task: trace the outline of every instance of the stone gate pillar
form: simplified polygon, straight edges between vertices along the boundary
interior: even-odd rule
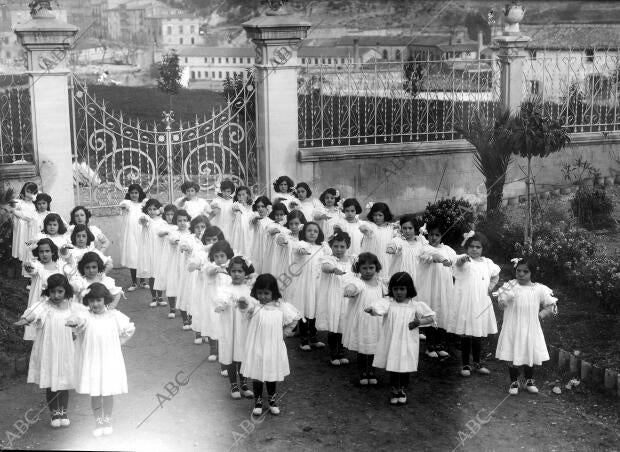
[[[27,67],[30,78],[30,87],[32,107],[32,116],[33,140],[35,151],[35,158],[42,184],[41,190],[49,194],[53,200],[52,208],[66,218],[74,204],[71,134],[68,89],[68,70],[66,64],[67,52],[78,30],[76,26],[58,20],[50,10],[42,8],[27,22],[16,26],[14,31],[27,54]]]
[[[273,180],[280,175],[288,175],[295,180],[298,173],[298,117],[297,76],[298,68],[297,51],[311,24],[289,15],[270,11],[267,15],[253,19],[243,24],[246,33],[256,46],[255,67],[256,71],[257,136],[259,175],[259,182],[264,193],[271,198],[273,189],[272,184]]]

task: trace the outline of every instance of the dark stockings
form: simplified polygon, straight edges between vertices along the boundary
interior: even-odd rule
[[[299,322],[298,321],[299,333],[300,337],[301,345],[307,345],[317,342],[317,330],[315,325],[316,321],[315,319],[308,319],[306,318]]]
[[[172,297],[168,296],[167,299],[169,305],[170,311],[171,312],[175,312],[176,304],[176,297]]]
[[[253,380],[253,390],[255,398],[262,397],[263,391],[263,381]],[[271,398],[275,395],[276,391],[276,382],[265,382],[267,389],[268,397]]]
[[[239,382],[241,386],[247,385],[247,380],[239,371],[241,363],[236,361],[235,361],[230,364],[225,366],[228,372],[228,376],[230,384],[233,385],[238,384],[237,375],[239,375]]]
[[[132,269],[134,268],[130,269],[130,273],[133,286],[138,284],[137,279],[137,269]]]
[[[210,337],[209,338],[209,343],[210,351],[210,355],[214,355],[217,356],[218,354],[218,342],[217,340]]]
[[[357,353],[357,361],[358,369],[360,376],[369,375],[375,374],[372,365],[374,359],[374,355],[368,355]]]
[[[328,332],[327,339],[328,344],[330,352],[330,356],[332,360],[344,357],[343,347],[341,342],[342,340],[342,333],[336,333]]]
[[[520,367],[523,367],[526,380],[533,379],[533,374],[534,370],[533,366],[509,366],[509,369],[508,367],[511,382],[517,381],[520,371]]]
[[[52,391],[51,388],[46,388],[46,402],[50,411],[53,413],[55,411],[66,411],[68,408],[69,392],[68,390]]]
[[[155,290],[154,287],[155,278],[149,278],[148,281],[150,289],[151,295],[153,299],[160,298],[162,297],[162,291],[160,290]]]
[[[404,389],[408,389],[409,381],[409,373],[389,372],[389,379],[391,387],[397,390]]]
[[[461,336],[461,345],[462,363],[464,367],[470,364],[470,353],[473,357],[473,362],[477,364],[480,363],[481,355],[481,337]]]

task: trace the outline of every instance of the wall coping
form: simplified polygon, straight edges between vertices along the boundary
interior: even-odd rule
[[[451,140],[382,144],[302,148],[298,149],[298,161],[303,162],[312,162],[391,157],[470,153],[475,149],[470,143],[463,139]],[[620,143],[620,131],[613,132],[587,132],[570,134],[571,144],[580,146],[596,144]]]
[[[12,163],[10,164],[0,164],[0,178],[5,180],[26,178],[35,177],[37,173],[35,164],[29,163]]]

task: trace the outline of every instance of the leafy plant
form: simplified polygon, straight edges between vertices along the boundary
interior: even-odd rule
[[[583,185],[584,176],[588,176],[584,179],[591,178],[595,179],[601,176],[600,170],[592,165],[592,163],[580,156],[575,159],[573,163],[563,162],[561,170],[564,180],[570,181],[574,181],[579,185]]]
[[[581,289],[593,299],[597,300],[603,307],[612,312],[620,312],[620,262],[616,259],[606,256],[591,256],[582,260],[575,265],[572,274],[572,280],[575,286]]]
[[[428,204],[423,214],[423,221],[426,223],[437,223],[444,226],[444,233],[442,241],[453,248],[460,247],[464,233],[469,232],[472,228],[475,220],[474,211],[471,204],[465,199],[460,199],[452,198],[450,199],[441,199],[437,202]]]
[[[160,76],[157,82],[160,90],[170,95],[177,94],[182,86],[180,82],[182,75],[182,69],[179,63],[179,57],[175,49],[172,49],[163,56],[159,69],[159,74]]]
[[[412,97],[416,97],[419,92],[423,89],[423,82],[424,76],[421,64],[416,61],[410,57],[403,65],[404,76],[403,89]]]
[[[590,229],[611,227],[616,224],[611,216],[613,209],[613,202],[604,188],[588,187],[581,185],[571,201],[571,210],[583,226]]]
[[[484,214],[479,215],[476,221],[475,230],[485,235],[489,241],[489,250],[485,250],[485,254],[496,259],[505,260],[512,257],[515,251],[515,244],[520,241],[523,236],[523,226],[517,223],[507,221],[506,214],[500,209],[493,211],[488,211]]]
[[[227,76],[223,83],[223,95],[233,111],[233,114],[238,112],[247,114],[249,118],[255,119],[255,103],[254,99],[251,95],[255,88],[255,82],[252,70],[247,68],[245,79],[242,74],[234,73],[233,77]]]

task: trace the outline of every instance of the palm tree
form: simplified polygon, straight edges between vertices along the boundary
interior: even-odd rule
[[[506,145],[509,135],[509,125],[512,120],[509,110],[504,110],[495,121],[488,118],[480,111],[475,112],[468,123],[457,129],[460,134],[475,147],[474,162],[476,167],[485,179],[485,185],[487,192],[487,211],[491,212],[500,209],[503,193],[503,189],[509,164],[511,160],[511,149]]]

